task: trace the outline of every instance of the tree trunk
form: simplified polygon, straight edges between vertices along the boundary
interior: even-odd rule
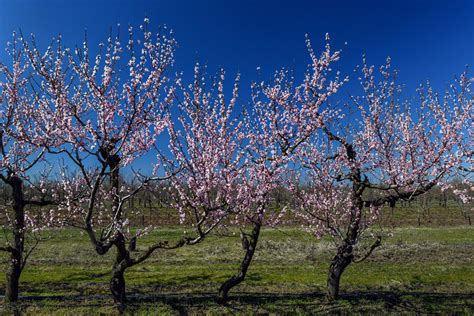
[[[347,267],[353,260],[352,246],[348,244],[344,244],[339,247],[336,255],[331,262],[328,274],[327,285],[327,290],[326,297],[328,301],[333,301],[337,300],[339,296],[340,280],[342,274]]]
[[[259,219],[254,222],[252,231],[249,239],[247,239],[245,235],[241,236],[242,240],[242,244],[246,252],[243,260],[239,268],[238,272],[222,284],[219,291],[218,301],[222,303],[226,302],[228,298],[228,294],[231,289],[242,282],[245,278],[248,269],[250,265],[255,251],[259,236],[261,227],[263,222]]]
[[[126,269],[128,265],[129,254],[127,250],[124,236],[119,232],[115,241],[116,251],[117,249],[116,259],[113,266],[112,272],[112,276],[110,282],[110,289],[115,302],[123,306],[126,301],[125,282],[124,274]]]
[[[11,257],[10,264],[8,270],[6,274],[6,280],[5,297],[6,301],[11,302],[15,302],[18,300],[19,292],[19,281],[21,273],[22,257],[21,253],[16,251],[11,252]]]
[[[125,283],[124,272],[125,272],[123,268],[121,268],[120,264],[114,264],[114,267],[112,271],[112,277],[110,283],[110,289],[115,302],[117,303],[124,304],[126,301]]]
[[[360,231],[359,232],[362,215],[362,211],[364,204],[362,197],[365,187],[365,180],[363,181],[360,168],[358,168],[356,162],[357,154],[352,144],[340,142],[344,145],[349,161],[355,164],[351,167],[350,178],[352,185],[351,200],[352,204],[350,208],[350,219],[345,238],[342,244],[338,247],[336,256],[332,259],[328,273],[326,297],[328,301],[332,301],[337,300],[339,296],[340,280],[344,271],[354,258],[353,251],[353,245],[357,242]],[[330,138],[335,139],[331,133]],[[393,207],[396,205],[392,204],[389,206]]]
[[[128,248],[129,252],[133,252],[137,251],[136,247],[137,241],[137,237],[135,236],[131,238],[129,242],[129,246]]]
[[[18,301],[19,289],[19,281],[23,264],[24,243],[25,235],[25,216],[24,211],[25,203],[23,193],[22,181],[19,177],[13,176],[8,177],[8,183],[11,187],[12,191],[12,195],[14,216],[14,220],[12,229],[13,239],[12,251],[10,253],[10,261],[8,270],[6,274],[6,282],[5,297],[6,301],[13,302]]]
[[[353,185],[352,199],[353,203],[350,210],[351,216],[349,224],[343,244],[338,247],[336,255],[331,262],[328,273],[326,297],[328,301],[333,301],[337,300],[339,296],[340,280],[342,275],[345,270],[352,262],[354,258],[353,250],[353,246],[359,238],[359,231],[362,214],[363,203],[362,198],[363,186],[361,182],[360,170],[356,169],[353,173],[356,180]]]
[[[114,244],[117,252],[112,271],[112,276],[110,282],[110,289],[115,302],[120,304],[120,307],[123,308],[126,301],[125,282],[124,274],[129,262],[129,253],[126,247],[126,241],[124,236],[119,229],[114,240]],[[115,221],[120,225],[122,224],[122,210],[120,206],[120,200],[119,196],[120,190],[120,158],[117,154],[111,155],[107,151],[107,160],[111,174],[110,177],[110,184],[115,194],[112,201],[112,215]]]

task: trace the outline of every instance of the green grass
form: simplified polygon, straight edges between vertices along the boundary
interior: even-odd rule
[[[474,228],[470,226],[446,227],[405,227],[392,230],[392,236],[384,239],[382,245],[363,263],[351,265],[344,274],[342,281],[342,299],[335,304],[324,303],[324,289],[328,264],[334,253],[334,246],[329,239],[317,240],[297,227],[263,230],[255,257],[245,281],[231,293],[233,299],[227,307],[215,304],[215,294],[221,282],[234,273],[243,255],[238,236],[228,232],[226,237],[212,236],[198,245],[185,247],[171,251],[158,251],[146,262],[127,270],[126,275],[130,303],[126,309],[129,314],[177,314],[185,312],[192,314],[275,314],[338,313],[428,313],[432,312],[453,313],[474,313]],[[28,314],[113,314],[118,312],[108,293],[108,282],[114,252],[101,256],[95,254],[87,238],[76,230],[51,231],[51,238],[39,244],[23,272],[21,280],[22,302],[14,306],[1,306],[0,312],[9,313],[16,308]],[[176,239],[183,233],[183,227],[163,228],[139,240],[138,248],[143,250],[156,239]],[[6,268],[7,256],[0,254],[0,268],[3,273]],[[2,295],[4,283],[1,278],[0,285]]]

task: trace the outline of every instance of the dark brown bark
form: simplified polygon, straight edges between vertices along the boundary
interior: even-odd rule
[[[112,277],[110,281],[110,289],[113,296],[115,302],[117,303],[124,304],[126,301],[125,283],[124,272],[119,266],[115,267],[114,265],[114,269],[112,271]]]
[[[242,234],[242,244],[245,251],[245,255],[238,270],[238,272],[222,284],[219,290],[218,299],[219,303],[225,303],[228,299],[228,294],[231,289],[239,284],[244,281],[247,271],[252,261],[253,256],[257,245],[261,227],[263,222],[259,219],[253,223],[253,228],[251,233],[247,239],[246,235]]]
[[[332,301],[337,300],[339,296],[340,282],[341,277],[346,268],[353,262],[354,258],[353,249],[353,245],[356,244],[360,233],[360,223],[362,215],[363,202],[362,198],[362,194],[364,187],[361,181],[360,173],[358,169],[354,169],[352,175],[355,181],[354,180],[352,191],[352,199],[353,203],[351,209],[351,214],[350,221],[343,244],[338,247],[336,255],[331,262],[328,273],[326,297],[328,301]]]
[[[115,195],[113,199],[113,208],[114,216],[117,220],[121,220],[121,210],[119,210],[119,196],[118,196],[120,188],[120,165],[119,167],[120,162],[120,158],[118,155],[114,155],[107,158],[111,174],[110,177],[110,182],[111,188],[115,191]]]
[[[125,283],[125,279],[124,275],[125,271],[128,266],[129,258],[129,253],[125,246],[125,237],[120,233],[116,240],[115,244],[117,252],[116,257],[112,271],[112,276],[110,282],[110,289],[115,302],[123,305],[126,301]]]
[[[14,216],[14,220],[12,229],[13,237],[13,244],[10,253],[10,259],[9,266],[6,276],[5,299],[10,302],[14,302],[18,300],[19,290],[19,281],[22,269],[23,263],[25,232],[25,215],[24,211],[25,203],[23,192],[22,180],[16,176],[10,176],[7,183],[11,186]]]
[[[128,250],[131,252],[137,251],[136,250],[137,237],[135,236],[130,239],[129,244]]]
[[[353,247],[357,242],[360,232],[360,225],[362,217],[362,211],[364,206],[364,202],[362,199],[362,195],[366,187],[365,183],[362,179],[361,170],[356,167],[351,167],[350,178],[352,185],[351,199],[352,203],[350,211],[350,219],[343,244],[338,247],[336,255],[331,262],[328,273],[326,297],[328,301],[332,301],[337,300],[339,296],[340,282],[341,277],[346,268],[352,263],[354,258]],[[333,136],[330,134],[329,136],[338,141],[345,147],[347,155],[350,161],[355,162],[357,155],[352,145],[337,136]]]
[[[117,252],[112,271],[112,276],[110,282],[110,289],[115,302],[119,304],[123,308],[126,301],[126,286],[124,274],[130,262],[130,256],[126,246],[126,240],[121,231],[117,231],[113,243]],[[122,213],[119,196],[120,184],[119,174],[120,168],[120,157],[117,155],[107,156],[107,159],[111,174],[110,179],[111,188],[116,192],[112,202],[113,217],[119,224],[122,219]]]
[[[338,249],[336,256],[332,259],[328,273],[327,286],[327,290],[326,297],[328,301],[332,301],[337,300],[339,296],[340,282],[341,277],[344,271],[353,261],[352,246],[348,244],[342,244]]]
[[[10,262],[6,276],[5,300],[9,302],[15,302],[18,300],[19,292],[19,281],[21,273],[21,263],[22,257],[21,253],[17,251],[12,251],[10,258]]]

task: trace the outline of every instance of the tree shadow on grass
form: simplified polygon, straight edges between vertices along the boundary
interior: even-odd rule
[[[68,274],[67,276],[63,278],[62,282],[72,282],[87,281],[96,279],[100,279],[111,274],[110,272],[94,273],[86,271],[82,272],[80,272]]]
[[[401,313],[412,313],[416,314],[423,313],[435,313],[441,310],[447,311],[466,310],[474,310],[474,297],[473,293],[445,293],[423,292],[409,292],[387,291],[371,291],[369,292],[355,292],[343,294],[340,299],[349,302],[353,308],[358,308],[359,313],[365,310],[370,310],[370,306],[379,306],[379,309],[392,312]]]
[[[340,300],[332,303],[327,302],[323,293],[265,293],[261,294],[242,292],[235,292],[225,306],[229,309],[238,312],[247,306],[260,307],[264,309],[268,306],[275,310],[279,310],[283,313],[295,312],[294,308],[298,308],[302,312],[312,313],[317,312],[327,312],[354,311],[361,312],[368,311],[409,312],[416,313],[437,312],[441,308],[446,311],[469,310],[474,311],[474,293],[449,293],[415,292],[376,291],[368,292],[353,292],[341,295]],[[216,293],[193,293],[191,294],[166,294],[151,296],[131,296],[130,305],[139,305],[143,303],[159,302],[170,306],[182,315],[186,315],[188,309],[205,308],[216,304]]]
[[[326,302],[324,293],[264,293],[234,292],[225,306],[221,306],[216,303],[217,294],[213,292],[191,293],[167,293],[152,295],[128,294],[127,311],[132,313],[145,305],[161,304],[168,306],[181,315],[187,315],[189,311],[201,311],[205,313],[209,308],[219,311],[224,309],[228,312],[246,313],[260,309],[266,311],[270,310],[279,313],[317,313],[378,312],[382,311],[396,313],[438,313],[443,311],[453,313],[460,311],[474,311],[474,293],[444,293],[424,292],[372,291],[363,292],[356,291],[342,294],[339,301],[331,303]],[[61,302],[65,304],[72,303],[77,306],[99,306],[105,302],[112,302],[111,296],[105,295],[80,296],[69,295],[50,296],[27,296],[20,298],[23,303],[41,305],[44,300]]]

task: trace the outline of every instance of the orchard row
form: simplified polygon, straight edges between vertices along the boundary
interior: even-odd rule
[[[470,198],[473,150],[473,98],[470,88],[473,80],[464,72],[440,95],[425,82],[416,92],[418,97],[403,98],[390,59],[378,69],[363,60],[350,95],[341,90],[353,80],[337,67],[342,51],[332,50],[328,35],[322,52],[316,53],[307,37],[306,42],[309,54],[307,71],[298,78],[286,70],[276,71],[271,80],[253,83],[248,89],[251,100],[239,100],[239,75],[227,86],[223,69],[214,77],[206,75],[204,67],[196,64],[191,82],[173,66],[176,41],[165,27],[153,33],[147,19],[137,32],[130,26],[127,35],[112,35],[96,47],[90,48],[87,38],[81,46],[70,49],[58,37],[44,50],[39,49],[34,37],[26,38],[15,33],[7,48],[11,60],[0,63],[0,179],[11,188],[10,204],[5,209],[7,231],[12,235],[0,249],[9,253],[5,300],[18,300],[19,278],[33,249],[25,247],[25,239],[48,227],[72,226],[86,232],[96,253],[103,255],[114,249],[116,253],[109,287],[115,301],[122,304],[126,301],[125,273],[127,269],[146,260],[157,250],[195,247],[217,227],[251,225],[251,232],[241,234],[244,256],[238,271],[221,286],[218,297],[225,302],[230,290],[244,279],[258,245],[260,230],[264,225],[282,225],[287,212],[291,212],[316,237],[331,236],[338,246],[328,272],[327,299],[338,299],[340,278],[347,266],[368,257],[382,242],[381,236],[367,233],[384,205],[394,206],[399,201],[408,201],[434,188],[451,189],[467,203]],[[130,251],[137,239],[155,228],[130,229],[128,201],[155,183],[166,183],[170,209],[178,214],[182,223],[192,223],[192,227],[176,242],[158,240],[144,251]],[[292,194],[291,202],[274,208],[274,190],[283,187]],[[374,239],[370,249],[361,250],[359,244],[363,236]],[[462,179],[464,187],[452,188],[454,178]],[[41,216],[31,216],[30,211],[39,207]],[[132,178],[131,182],[123,181],[124,175]]]

